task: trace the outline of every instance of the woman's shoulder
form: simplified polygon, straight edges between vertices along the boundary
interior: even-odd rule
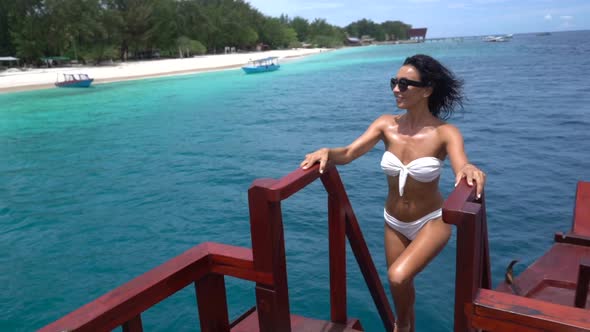
[[[387,114],[383,114],[373,121],[373,122],[370,127],[370,128],[374,128],[379,130],[381,131],[385,131],[389,128],[396,127],[398,126],[398,120],[400,115]]]
[[[400,115],[388,114],[384,114],[380,116],[373,122],[376,123],[381,123],[388,124],[397,123],[398,119],[399,119]]]
[[[441,137],[446,138],[460,137],[462,136],[460,130],[455,125],[445,122],[441,120],[441,124],[437,127],[438,132]]]

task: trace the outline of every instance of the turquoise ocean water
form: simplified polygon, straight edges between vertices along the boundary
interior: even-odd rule
[[[388,81],[406,57],[419,52],[434,55],[464,79],[468,101],[465,111],[449,120],[462,129],[469,158],[488,173],[487,201],[493,280],[497,285],[510,259],[521,259],[517,274],[551,245],[553,233],[570,227],[576,181],[590,178],[590,31],[554,33],[549,36],[517,35],[508,43],[484,43],[478,39],[410,45],[373,46],[338,50],[283,63],[280,72],[247,76],[239,70],[99,85],[87,90],[54,89],[0,95],[0,331],[28,331],[37,329],[201,242],[212,241],[250,247],[247,189],[255,178],[284,176],[296,168],[305,153],[323,146],[343,146],[362,133],[369,123],[383,113],[397,112]],[[321,319],[329,319],[329,290],[326,198],[320,183],[315,183],[283,203],[291,312]],[[380,144],[366,155],[339,170],[383,281],[387,279],[382,244],[382,209],[386,193],[386,180],[378,164],[384,147]],[[455,260],[455,236],[444,250],[416,280],[418,331],[449,331],[452,327]],[[146,312],[142,317],[147,331],[193,331],[199,329],[194,290],[191,286]],[[382,331],[382,325],[352,254],[348,253],[349,316],[360,318],[366,331]],[[234,318],[255,304],[253,283],[227,278],[230,317]],[[440,183],[443,194],[452,191],[453,177],[448,161]]]

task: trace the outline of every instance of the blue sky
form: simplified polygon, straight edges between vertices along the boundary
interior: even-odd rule
[[[342,27],[359,19],[366,18],[378,23],[389,20],[400,20],[415,27],[428,27],[427,37],[446,37],[552,31],[579,30],[590,29],[590,0],[474,0],[470,1],[452,0],[340,0],[245,0],[265,15],[277,17],[283,13],[290,17],[301,16],[311,21],[316,18],[325,18],[328,23]]]

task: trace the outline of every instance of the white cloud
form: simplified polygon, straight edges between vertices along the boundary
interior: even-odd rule
[[[409,0],[409,2],[416,3],[433,3],[441,1],[439,0]]]
[[[552,15],[550,14],[548,14],[544,16],[544,19],[548,21],[551,21],[552,19]]]
[[[570,15],[562,15],[564,16],[560,16],[560,20],[561,19],[565,21],[569,21],[573,20],[574,17]]]

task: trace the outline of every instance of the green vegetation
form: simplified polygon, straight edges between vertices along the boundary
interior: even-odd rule
[[[98,63],[105,60],[121,60],[160,57],[184,57],[208,53],[223,53],[227,46],[238,50],[277,49],[310,45],[316,47],[335,47],[342,46],[347,36],[356,37],[367,35],[379,41],[405,38],[408,25],[398,21],[378,24],[365,19],[353,23],[344,28],[329,24],[323,19],[316,19],[312,22],[300,17],[290,18],[286,15],[276,18],[263,15],[244,0],[17,0],[0,0],[0,55],[15,55],[30,64],[39,64],[41,57],[64,56],[82,63]]]
[[[403,40],[407,39],[407,30],[411,28],[411,26],[400,21],[388,21],[378,24],[366,19],[362,19],[347,26],[345,29],[348,34],[352,36],[369,36],[378,41],[395,40]]]

